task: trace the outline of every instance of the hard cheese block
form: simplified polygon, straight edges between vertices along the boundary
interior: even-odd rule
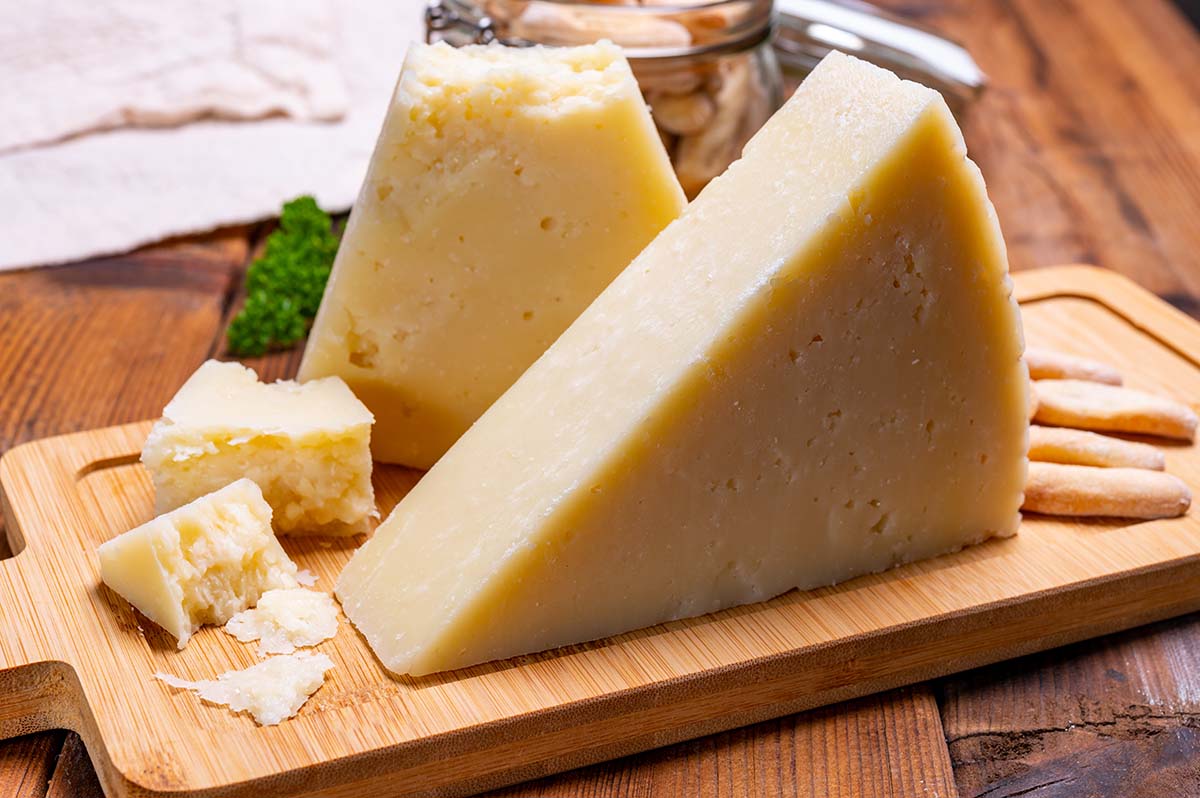
[[[318,533],[344,535],[363,531],[367,517],[375,512],[370,447],[372,415],[340,380],[333,378],[301,384],[287,380],[263,385],[252,370],[238,364],[207,361],[194,373],[165,408],[162,419],[154,425],[143,449],[142,460],[152,475],[159,513],[172,509],[245,476],[258,483],[274,512],[274,527],[281,533]]]
[[[685,200],[626,61],[611,43],[568,49],[438,46],[415,46],[409,52],[365,181],[346,230],[300,369],[301,381],[337,374],[376,415],[373,452],[378,460],[428,468],[558,336],[657,233],[680,213]]]
[[[153,520],[102,544],[98,550],[102,580],[150,619],[176,637],[181,650],[199,627],[206,623],[221,624],[256,603],[265,590],[298,587],[296,566],[282,549],[271,528],[271,511],[256,484],[243,478],[215,492]]]
[[[702,192],[420,482],[348,564],[336,587],[344,609],[388,669],[418,675],[588,640],[843,580],[1016,531],[1026,468],[1027,385],[1018,308],[1010,295],[1004,244],[985,186],[940,95],[849,57],[833,53],[745,149],[744,157]]]

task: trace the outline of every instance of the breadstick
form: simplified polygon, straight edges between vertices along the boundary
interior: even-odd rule
[[[1039,404],[1033,420],[1045,424],[1095,430],[1146,434],[1191,441],[1194,437],[1198,416],[1188,407],[1173,400],[1124,388],[1078,380],[1040,380],[1036,382]]]
[[[1127,441],[1081,430],[1032,425],[1030,429],[1029,459],[1035,461],[1105,467],[1123,467],[1162,471],[1165,467],[1165,457],[1161,451],[1147,444]]]
[[[1123,382],[1121,374],[1114,368],[1101,362],[1036,347],[1027,347],[1025,351],[1025,360],[1032,379],[1075,379],[1121,386]]]
[[[1035,384],[1031,381],[1029,386],[1028,397],[1028,418],[1032,421],[1036,414],[1040,404]]]
[[[1190,506],[1191,494],[1187,486],[1176,477],[1162,472],[1122,468],[1100,468],[1087,466],[1032,462],[1029,467],[1023,510],[1051,515],[1100,516],[1146,519],[1176,517],[1185,514]]]

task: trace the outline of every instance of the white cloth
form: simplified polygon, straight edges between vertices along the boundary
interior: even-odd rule
[[[251,122],[206,120],[164,129],[123,128],[76,137],[60,143],[16,151],[0,157],[0,269],[51,264],[116,253],[171,236],[276,216],[283,201],[310,192],[328,211],[346,210],[355,199],[408,44],[423,37],[422,0],[353,0],[336,4],[337,28],[333,32],[337,66],[346,83],[349,110],[338,123],[303,122],[283,117]],[[9,112],[0,105],[0,120]]]
[[[281,114],[300,119],[336,120],[347,111],[346,87],[333,57],[335,15],[328,0],[260,0],[242,3],[235,0],[109,0],[43,0],[38,4],[7,15],[0,29],[0,108],[4,109],[4,125],[0,127],[0,153],[111,128],[141,126],[173,126],[206,117],[245,119]]]

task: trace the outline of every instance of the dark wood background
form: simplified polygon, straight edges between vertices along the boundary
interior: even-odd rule
[[[513,788],[501,794],[601,798],[624,796],[899,796],[1080,798],[1084,796],[1200,796],[1200,617],[1192,616],[865,699],[754,726]],[[890,0],[884,4],[964,41],[993,80],[991,88],[964,125],[971,152],[984,171],[1005,230],[1014,270],[1068,262],[1096,263],[1123,272],[1191,314],[1200,314],[1200,37],[1169,0]],[[130,255],[57,268],[0,275],[0,450],[42,436],[153,417],[202,359],[222,352],[221,332],[237,301],[241,274],[267,228],[256,226],[150,248]],[[74,734],[52,732],[0,743],[0,798],[95,796],[100,792],[86,754]],[[292,375],[299,356],[294,351],[252,362],[266,379]]]

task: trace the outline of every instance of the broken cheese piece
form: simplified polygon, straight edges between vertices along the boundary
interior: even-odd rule
[[[315,652],[298,652],[273,657],[249,668],[223,673],[215,680],[190,681],[162,673],[154,673],[156,678],[175,688],[192,690],[205,701],[227,706],[234,712],[249,712],[259,725],[275,725],[295,715],[311,695],[322,686],[326,673],[335,666],[327,655]]]
[[[364,531],[366,519],[375,512],[370,447],[372,416],[340,379],[331,378],[300,384],[290,381],[262,384],[253,371],[237,363],[210,360],[199,367],[164,409],[163,418],[154,425],[143,448],[142,461],[153,476],[159,513],[172,509],[244,476],[257,483],[274,511],[274,527],[283,534],[315,533],[345,535]]]
[[[259,641],[258,655],[292,653],[297,648],[313,646],[337,635],[339,608],[330,594],[300,588],[271,590],[262,594],[255,607],[238,613],[226,623],[224,630],[243,642]]]
[[[271,511],[256,483],[243,478],[102,544],[98,549],[102,581],[134,605],[141,613],[176,637],[182,650],[196,630],[204,624],[222,624],[257,601],[265,590],[297,587],[297,568],[284,551],[271,529]]]
[[[703,191],[420,481],[344,568],[335,589],[345,611],[389,670],[419,675],[554,648],[844,580],[1016,531],[1026,470],[1028,386],[1018,309],[1010,294],[1004,243],[985,186],[940,95],[836,52],[828,56],[746,148],[744,157]]]
[[[493,403],[664,226],[681,213],[685,199],[625,57],[611,42],[575,48],[419,45],[410,48],[364,183],[347,226],[299,371],[301,381],[340,375],[377,419],[372,444],[376,460],[427,469]]]

